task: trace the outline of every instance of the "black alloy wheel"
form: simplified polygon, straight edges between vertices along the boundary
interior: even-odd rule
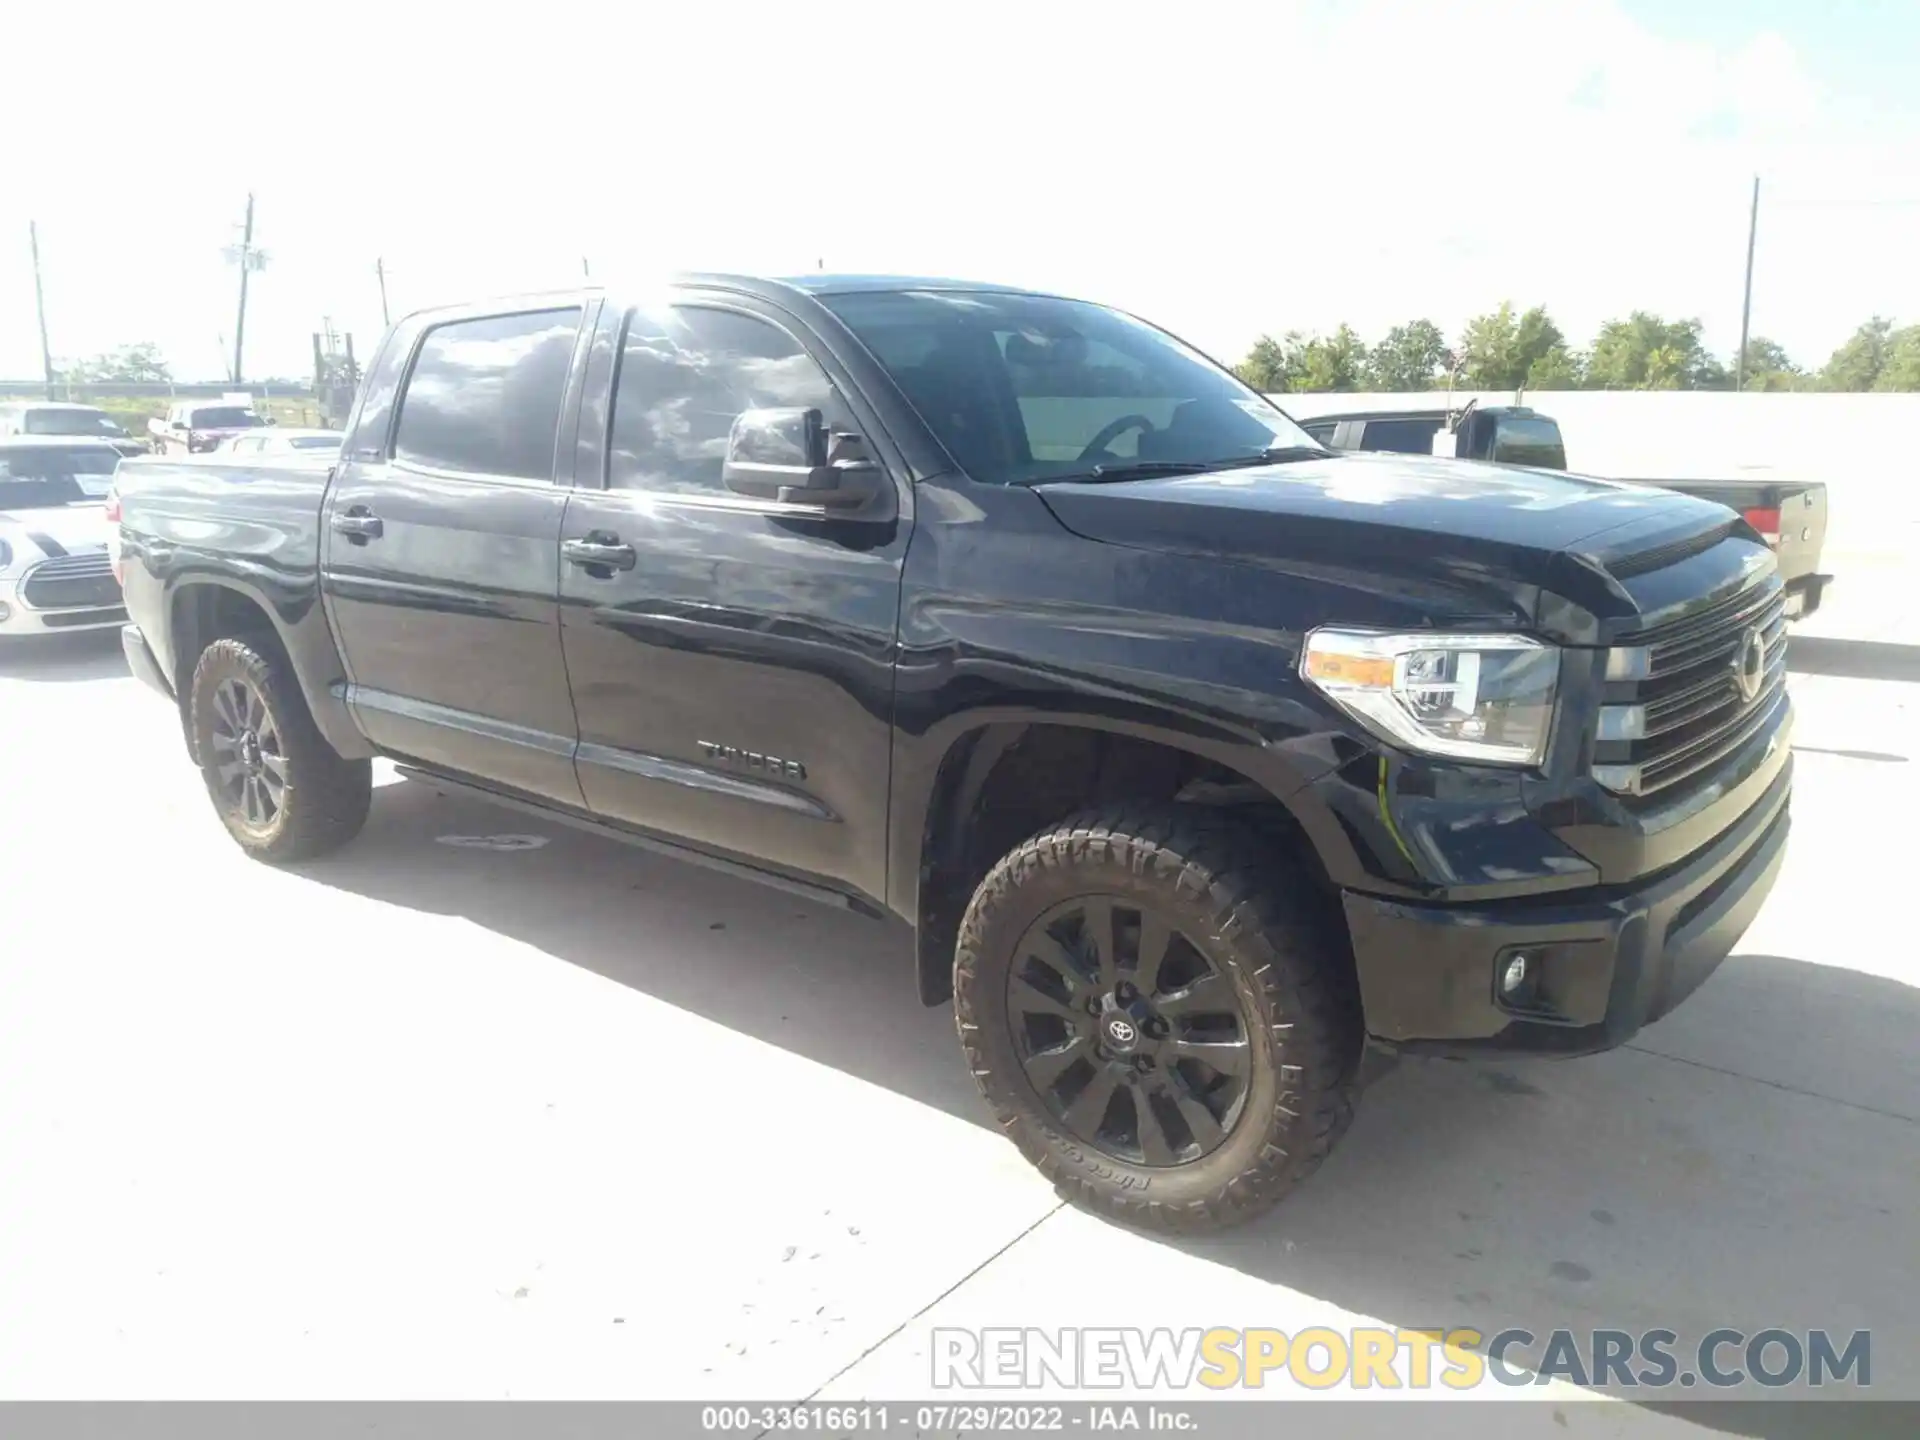
[[[290,767],[278,727],[261,693],[244,678],[224,678],[212,691],[210,742],[211,779],[218,797],[230,815],[255,831],[266,832],[285,806]]]
[[[1150,906],[1108,895],[1076,897],[1053,907],[1027,928],[1008,971],[1006,1011],[1025,1076],[1050,1116],[1071,1135],[1102,1152],[1135,1164],[1166,1168],[1200,1159],[1219,1148],[1242,1116],[1251,1070],[1251,1046],[1246,1021],[1232,983],[1167,915]]]
[[[316,857],[340,847],[358,833],[368,815],[372,790],[370,761],[342,757],[320,734],[283,650],[263,637],[225,637],[212,641],[200,654],[186,692],[191,749],[217,813],[232,838],[251,856],[273,864]]]
[[[1124,1222],[1163,1232],[1198,1233],[1240,1223],[1275,1203],[1317,1169],[1349,1123],[1364,1029],[1339,914],[1287,849],[1235,817],[1198,807],[1119,803],[1070,816],[1031,836],[1001,858],[978,885],[961,922],[954,958],[955,1022],[967,1063],[999,1126],[1066,1199]]]

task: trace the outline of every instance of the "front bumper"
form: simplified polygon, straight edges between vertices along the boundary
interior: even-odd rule
[[[1673,1008],[1704,981],[1738,942],[1775,883],[1787,844],[1792,766],[1790,760],[1763,797],[1717,840],[1670,870],[1631,885],[1463,906],[1428,906],[1349,892],[1343,894],[1369,1034],[1394,1048],[1448,1053],[1503,1052],[1580,1055],[1617,1046]],[[1529,956],[1535,980],[1515,1001],[1500,1000],[1500,974],[1517,954]]]
[[[62,609],[38,609],[27,606],[21,599],[13,580],[0,582],[0,636],[11,637],[25,635],[60,634],[114,627],[125,623],[127,615],[123,606],[99,606]]]

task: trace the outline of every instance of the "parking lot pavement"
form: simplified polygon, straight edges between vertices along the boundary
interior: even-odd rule
[[[905,931],[395,779],[380,788],[367,834],[340,857],[283,873],[244,861],[214,823],[166,706],[125,675],[110,642],[0,653],[0,1174],[8,1177],[0,1238],[2,1393],[18,1396],[901,1396],[927,1393],[929,1331],[947,1325],[1397,1326],[1668,1329],[1871,1328],[1874,1392],[1919,1398],[1920,950],[1911,937],[1912,851],[1902,819],[1920,807],[1920,686],[1871,674],[1882,659],[1857,653],[1798,676],[1796,831],[1781,885],[1733,959],[1687,1005],[1616,1053],[1574,1062],[1404,1063],[1369,1090],[1349,1138],[1304,1191],[1248,1230],[1179,1245],[1138,1237],[1065,1209],[989,1127],[942,1011],[916,1003]],[[1534,1406],[1541,1432],[1652,1434],[1677,1423],[1637,1406]],[[505,834],[541,842],[499,851],[445,841]]]

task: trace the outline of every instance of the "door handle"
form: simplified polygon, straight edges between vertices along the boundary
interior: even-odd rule
[[[364,544],[368,539],[382,537],[384,529],[383,522],[364,505],[356,505],[331,517],[331,525],[335,531],[348,537],[352,543]]]
[[[601,532],[593,532],[586,538],[562,541],[561,552],[567,561],[592,573],[599,571],[630,571],[636,566],[637,554],[632,546],[620,542],[616,536]],[[595,578],[610,578],[610,575],[600,575]]]

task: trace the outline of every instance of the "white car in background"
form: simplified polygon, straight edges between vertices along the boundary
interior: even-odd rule
[[[76,403],[47,401],[25,401],[0,404],[0,438],[18,435],[34,435],[67,439],[85,438],[106,440],[123,455],[146,454],[149,449],[148,443],[131,435],[119,419],[99,407]]]
[[[251,434],[236,436],[222,442],[216,449],[215,454],[254,457],[313,453],[338,450],[344,437],[341,431],[274,427]]]
[[[118,627],[125,621],[123,598],[108,550],[110,531],[107,503],[120,454],[107,440],[12,435],[0,438],[0,640],[22,635]]]

